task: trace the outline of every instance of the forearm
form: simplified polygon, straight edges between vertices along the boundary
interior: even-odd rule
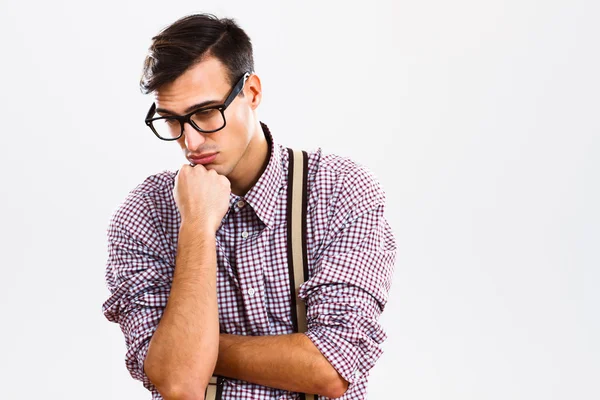
[[[215,235],[197,225],[183,222],[180,228],[175,270],[169,298],[162,317],[151,340],[144,367],[146,373],[151,381],[163,395],[167,393],[175,397],[182,394],[202,396],[215,366],[218,354],[219,340],[219,329],[216,284],[216,264]]]
[[[218,359],[214,373],[220,375],[255,383],[265,386],[298,392],[323,395],[329,397],[340,397],[348,387],[348,383],[342,378],[306,335],[299,333],[295,334],[270,336],[244,336],[221,334]]]

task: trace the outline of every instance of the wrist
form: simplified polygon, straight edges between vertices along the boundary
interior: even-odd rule
[[[179,230],[180,234],[184,233],[188,233],[193,234],[194,237],[207,239],[214,240],[216,232],[214,225],[207,221],[202,219],[186,218],[182,218],[180,228]]]

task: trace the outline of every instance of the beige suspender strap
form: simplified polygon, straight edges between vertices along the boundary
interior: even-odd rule
[[[305,282],[305,266],[306,260],[304,236],[306,216],[305,199],[306,192],[304,187],[305,183],[304,174],[305,176],[305,154],[301,151],[293,151],[293,157],[290,161],[293,165],[292,173],[293,177],[292,182],[288,185],[292,185],[291,202],[291,212],[288,229],[291,229],[291,246],[293,267],[294,285],[294,292],[297,320],[297,332],[307,332],[306,311],[306,305],[298,299],[300,287]]]
[[[296,332],[307,332],[306,306],[298,297],[300,287],[308,278],[308,266],[306,240],[307,198],[308,154],[303,151],[294,151],[288,148],[289,162],[288,170],[287,207],[287,229],[288,259],[292,318]],[[207,388],[205,395],[205,400],[221,400],[223,380],[213,376]],[[318,396],[311,394],[301,394],[301,400],[318,400]]]
[[[306,240],[307,200],[308,154],[303,151],[295,151],[288,149],[289,160],[288,183],[287,225],[288,233],[288,260],[290,277],[292,316],[296,332],[307,332],[306,306],[298,297],[300,287],[308,278],[308,266]],[[311,394],[301,394],[301,399],[308,400],[317,400],[318,396]]]
[[[208,400],[216,400],[217,398],[217,393],[221,391],[218,390],[218,377],[214,376],[213,375],[210,379],[209,384],[207,387],[205,394],[205,399]],[[220,395],[219,398],[220,400]]]

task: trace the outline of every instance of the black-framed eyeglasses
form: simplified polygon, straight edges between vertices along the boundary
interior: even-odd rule
[[[156,112],[156,105],[154,102],[149,110],[145,119],[146,124],[159,139],[169,141],[177,140],[183,135],[185,122],[189,123],[193,128],[202,133],[212,133],[223,129],[226,125],[226,121],[224,112],[242,90],[244,86],[246,79],[250,76],[250,72],[246,72],[234,86],[226,99],[224,103],[201,108],[195,110],[185,115],[179,116],[159,116]]]

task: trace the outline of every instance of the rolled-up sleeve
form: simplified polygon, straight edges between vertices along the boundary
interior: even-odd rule
[[[154,224],[151,212],[142,195],[130,195],[111,217],[107,232],[108,246],[108,255],[105,278],[110,295],[102,306],[103,313],[108,320],[119,324],[125,339],[126,348],[125,361],[126,367],[133,378],[141,381],[148,390],[155,392],[155,388],[146,375],[143,367],[151,338],[161,318],[169,296],[172,279],[168,271],[174,267],[164,257],[161,233]]]
[[[349,391],[354,383],[364,380],[382,353],[381,345],[387,337],[378,320],[387,302],[394,270],[396,247],[394,235],[384,216],[385,206],[385,195],[379,184],[367,171],[360,169],[352,174],[340,184],[339,194],[332,209],[327,238],[322,245],[323,249],[316,259],[313,276],[301,286],[299,297],[306,302],[308,330],[306,334],[342,377],[350,383]]]

